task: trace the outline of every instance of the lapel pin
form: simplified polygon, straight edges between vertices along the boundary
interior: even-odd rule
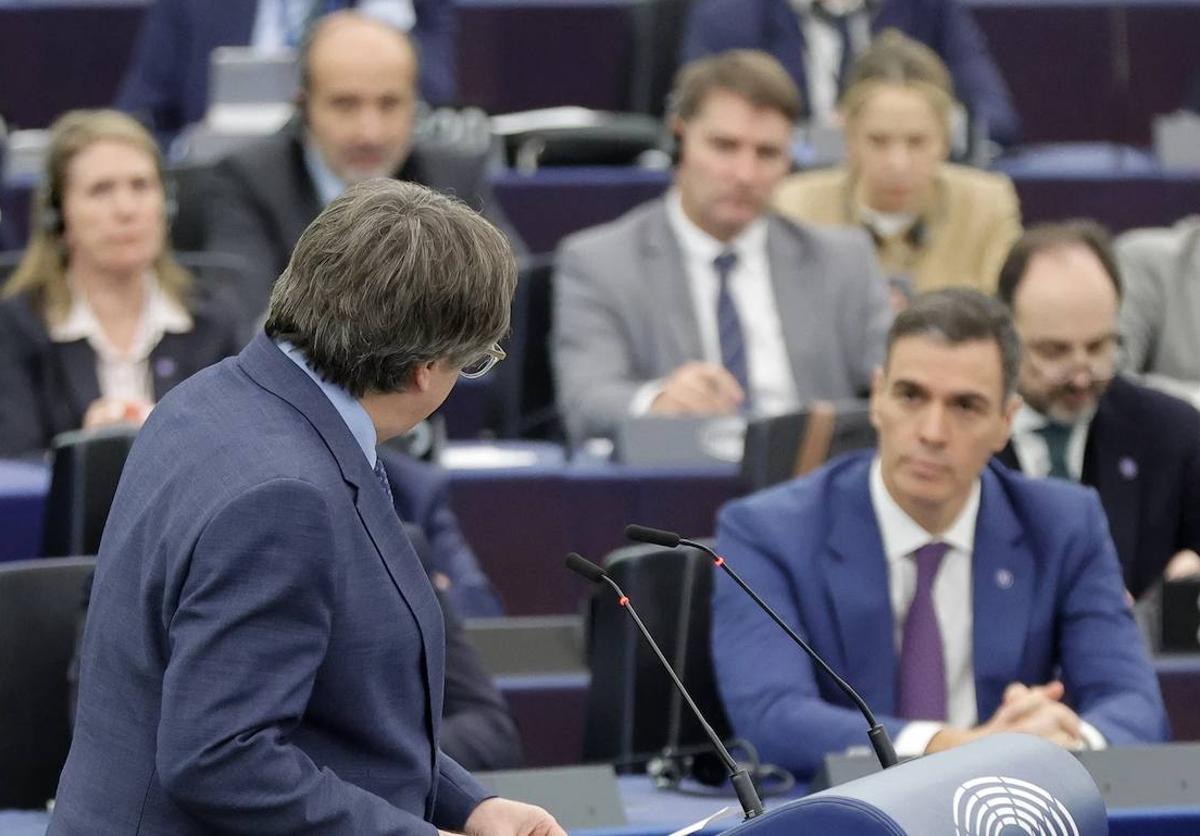
[[[163,357],[157,359],[154,363],[154,370],[156,375],[161,378],[165,378],[174,375],[176,368],[176,364],[173,358],[167,357]]]
[[[1011,588],[1014,582],[1014,578],[1013,574],[1010,570],[1002,568],[996,571],[995,578],[996,585],[1001,589],[1007,589]]]
[[[1120,475],[1127,480],[1133,480],[1137,478],[1139,472],[1137,463],[1131,456],[1124,456],[1119,460],[1118,467]]]

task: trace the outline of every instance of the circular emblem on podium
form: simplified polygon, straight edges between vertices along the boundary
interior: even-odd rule
[[[1064,805],[1045,789],[1028,781],[1002,776],[984,776],[965,782],[956,791],[953,799],[955,831],[956,836],[1078,836],[1079,831],[1071,815]]]

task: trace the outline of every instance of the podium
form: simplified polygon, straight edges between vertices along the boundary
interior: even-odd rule
[[[725,831],[731,836],[786,836],[833,833],[845,836],[924,836],[931,833],[952,836],[1019,836],[1038,833],[1047,836],[1107,836],[1108,822],[1101,794],[1090,775],[1072,754],[1041,738],[1016,733],[990,736],[955,749],[904,763],[898,766],[800,799]]]

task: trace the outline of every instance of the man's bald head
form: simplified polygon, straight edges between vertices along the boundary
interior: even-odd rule
[[[311,31],[301,52],[301,105],[309,135],[328,167],[347,185],[376,176],[392,176],[403,164],[409,152],[417,94],[417,54],[406,33],[383,22],[347,9],[321,18]]]

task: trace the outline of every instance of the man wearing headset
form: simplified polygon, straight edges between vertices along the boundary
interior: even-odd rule
[[[324,17],[314,26],[300,53],[301,87],[298,98],[298,117],[274,135],[227,157],[216,167],[208,209],[207,249],[241,257],[248,275],[239,292],[243,315],[251,322],[263,313],[272,286],[305,226],[349,185],[374,177],[391,176],[455,195],[492,220],[516,243],[516,236],[507,225],[487,183],[483,155],[454,148],[413,148],[413,130],[418,98],[418,58],[411,42],[401,30],[357,12],[344,10]]]

